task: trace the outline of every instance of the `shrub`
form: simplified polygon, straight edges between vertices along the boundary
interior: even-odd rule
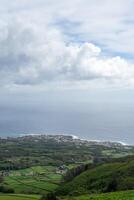
[[[115,178],[114,178],[110,180],[109,180],[106,185],[106,187],[103,192],[113,192],[117,190],[117,182]]]
[[[14,189],[6,186],[5,185],[1,185],[0,188],[0,192],[5,193],[14,193]]]
[[[53,193],[48,193],[47,195],[43,195],[41,198],[41,200],[58,200],[55,194]]]

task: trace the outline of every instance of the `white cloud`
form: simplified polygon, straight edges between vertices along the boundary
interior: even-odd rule
[[[8,10],[3,3],[0,25],[0,81],[1,85],[45,85],[54,82],[77,82],[79,85],[97,83],[121,85],[133,85],[134,79],[134,64],[122,58],[118,55],[114,57],[110,56],[104,56],[102,49],[91,42],[92,40],[104,45],[104,50],[107,49],[115,51],[130,53],[134,52],[133,44],[134,40],[131,28],[132,28],[132,24],[123,22],[134,18],[131,16],[131,6],[133,2],[130,0],[128,4],[125,0],[113,1],[98,1],[82,1],[74,0],[70,2],[60,1],[36,1],[37,0],[29,1],[21,1],[15,0],[13,4],[7,0],[8,4]],[[60,22],[60,19],[66,19],[70,25],[70,30],[65,30],[62,23],[58,24],[58,19]],[[76,42],[71,42],[70,35],[71,31],[76,37]],[[77,35],[83,38],[84,42],[81,43],[77,42]],[[78,22],[78,24],[72,28],[70,24],[74,22]],[[124,17],[126,13],[128,15]]]
[[[68,30],[64,30],[64,33],[70,32],[80,36],[82,40],[88,41],[89,42],[94,41],[102,45],[107,50],[126,53],[134,53],[134,47],[133,49],[134,39],[133,35],[134,21],[134,16],[133,12],[134,0],[108,0],[110,1],[104,0],[74,0],[70,1],[60,0],[28,0],[30,1],[22,0],[13,0],[15,1],[5,0],[4,2],[1,0],[1,10],[9,13],[10,17],[15,14],[17,18],[23,14],[23,18],[25,16],[26,20],[28,21],[32,20],[33,21],[45,23],[52,23],[63,20],[67,20],[70,24],[75,22],[79,24],[75,28],[73,27]],[[61,23],[59,28],[63,28]]]

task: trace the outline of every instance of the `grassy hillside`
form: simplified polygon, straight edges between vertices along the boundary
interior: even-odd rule
[[[0,200],[39,200],[40,198],[40,196],[34,195],[20,195],[14,194],[16,195],[9,195],[11,194],[8,195],[0,194]]]
[[[108,192],[126,190],[130,189],[134,189],[134,159],[132,159],[125,162],[121,162],[113,163],[103,164],[85,172],[74,178],[72,181],[65,184],[61,187],[58,189],[57,194],[64,195],[69,195],[67,194],[76,195],[87,193],[97,193]]]
[[[134,200],[134,191],[127,191],[125,192],[119,192],[109,193],[97,195],[86,195],[74,197],[70,197],[62,199],[63,200]]]

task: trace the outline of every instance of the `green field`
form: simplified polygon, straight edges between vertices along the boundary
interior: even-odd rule
[[[102,155],[107,156],[114,158],[120,158],[126,156],[133,155],[133,153],[130,153],[129,151],[129,153],[122,150],[122,152],[120,151],[115,150],[117,149],[111,149],[113,150],[108,149],[110,150],[104,150],[102,151]]]
[[[51,137],[48,139],[44,136],[35,137],[29,136],[28,137],[1,139],[0,142],[0,200],[39,200],[42,195],[49,197],[49,195],[55,195],[66,200],[98,200],[134,200],[134,192],[114,193],[105,194],[109,192],[120,191],[125,191],[134,189],[134,156],[133,158],[134,151],[134,147],[125,147],[120,145],[114,144],[103,145],[79,141],[74,141],[69,136],[59,139],[58,135],[55,139]],[[92,195],[94,194],[102,194],[100,195]]]
[[[25,194],[34,193],[41,193],[50,192],[56,189],[59,185],[62,177],[60,174],[56,174],[56,168],[52,166],[36,166],[38,167],[33,167],[25,169],[19,170],[15,170],[10,173],[9,176],[5,177],[4,184],[7,185],[15,190],[15,193],[27,193]]]
[[[39,200],[40,198],[40,196],[34,195],[22,195],[21,194],[9,195],[11,194],[7,195],[0,194],[0,200]]]
[[[124,192],[117,192],[104,194],[96,195],[86,195],[74,197],[63,198],[62,200],[134,200],[134,191],[128,191]]]

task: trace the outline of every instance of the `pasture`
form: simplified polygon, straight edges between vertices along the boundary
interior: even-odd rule
[[[59,185],[62,177],[61,175],[56,173],[56,168],[52,166],[38,166],[34,167],[31,167],[26,169],[16,170],[10,172],[9,176],[6,176],[4,180],[4,184],[7,185],[15,190],[15,193],[36,194],[41,193],[41,194],[55,190]]]

